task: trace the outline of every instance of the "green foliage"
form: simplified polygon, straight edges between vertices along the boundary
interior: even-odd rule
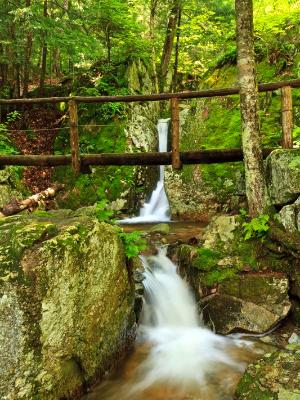
[[[263,214],[255,218],[252,218],[249,222],[245,222],[242,224],[244,233],[244,239],[247,240],[252,239],[254,238],[263,240],[266,236],[269,229],[269,223],[270,217],[267,215]]]
[[[108,203],[106,199],[101,199],[103,200],[99,200],[96,204],[96,216],[99,221],[106,221],[108,222],[113,215],[113,211],[108,209],[108,207],[107,209]]]
[[[0,123],[0,154],[18,154],[18,152],[14,145],[12,143],[9,135],[9,131],[8,127],[9,123],[10,123],[20,118],[20,114],[18,111],[14,111],[6,115],[6,122],[2,123]]]
[[[122,231],[121,230],[118,234],[118,235],[121,239],[124,245],[126,257],[129,259],[133,258],[139,255],[141,251],[145,250],[147,247],[146,241],[141,236],[141,232],[137,231],[134,231],[130,233],[126,233]]]
[[[225,266],[219,266],[218,263],[222,258],[222,254],[218,250],[202,247],[197,250],[197,256],[193,261],[193,265],[201,271],[203,272],[201,279],[204,284],[210,287],[222,282],[235,276],[239,268],[237,265],[224,267]]]

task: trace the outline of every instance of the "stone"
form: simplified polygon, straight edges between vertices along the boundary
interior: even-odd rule
[[[161,234],[166,235],[170,233],[170,228],[169,224],[164,223],[160,223],[152,227],[150,230],[151,233],[157,233]]]
[[[293,204],[285,206],[281,209],[279,213],[280,221],[287,231],[291,233],[299,233],[300,229],[300,196]]]
[[[249,365],[238,385],[235,399],[240,400],[300,400],[300,345],[290,345],[285,349],[265,354],[265,356],[253,363]]]
[[[286,317],[291,308],[291,304],[288,297],[288,291],[289,287],[287,277],[282,274],[252,274],[239,275],[232,279],[222,282],[218,287],[218,292],[202,299],[200,303],[203,310],[203,314],[206,321],[210,321],[218,333],[226,334],[237,331],[245,331],[258,333],[262,333],[267,331],[278,324],[282,319]]]
[[[291,344],[300,344],[300,336],[298,335],[297,335],[294,331],[288,340],[288,343]]]
[[[300,302],[294,299],[291,300],[292,305],[291,312],[291,317],[294,323],[298,326],[300,326]]]
[[[132,276],[127,270],[123,245],[113,227],[89,217],[60,218],[58,213],[28,216],[22,215],[0,219],[0,399],[5,400],[46,400],[72,399],[79,395],[82,389],[109,370],[133,339],[135,334],[134,293],[134,284]]]
[[[276,149],[267,157],[265,165],[266,165],[266,180],[271,203],[275,205],[285,205],[296,200],[300,194],[300,149]]]
[[[204,247],[211,248],[215,248],[217,241],[221,240],[224,244],[229,243],[234,239],[234,232],[238,224],[237,220],[237,216],[223,215],[218,216],[214,217],[209,225],[206,229],[205,233],[203,237],[204,241]]]

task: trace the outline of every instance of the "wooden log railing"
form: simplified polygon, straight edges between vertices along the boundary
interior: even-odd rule
[[[81,96],[13,99],[0,99],[0,105],[39,104],[67,102],[69,107],[70,135],[71,155],[62,156],[36,155],[25,156],[17,155],[0,155],[0,168],[9,165],[24,165],[47,166],[71,165],[75,174],[88,171],[90,165],[164,165],[171,164],[174,169],[181,169],[183,164],[216,163],[242,161],[243,157],[242,149],[206,150],[198,151],[180,152],[179,146],[180,138],[179,103],[179,99],[205,98],[235,95],[239,94],[239,87],[212,89],[208,90],[144,95],[110,96],[96,96],[92,97]],[[168,153],[156,153],[112,154],[106,153],[98,154],[80,155],[77,103],[133,102],[160,101],[162,100],[171,100],[172,151]],[[268,83],[258,85],[258,92],[266,92],[281,89],[282,115],[282,148],[292,148],[293,144],[292,134],[293,124],[292,97],[292,88],[300,88],[300,79]],[[271,149],[264,149],[264,156],[270,153]]]

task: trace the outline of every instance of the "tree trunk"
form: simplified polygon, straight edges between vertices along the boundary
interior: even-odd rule
[[[30,61],[32,46],[32,33],[33,32],[29,31],[27,33],[26,42],[24,50],[24,66],[23,87],[23,97],[27,97],[29,81],[30,65]],[[30,7],[31,3],[31,0],[26,0],[26,7]]]
[[[152,55],[152,60],[153,78],[155,90],[155,94],[159,92],[159,86],[157,72],[156,63],[156,59],[155,38],[155,19],[158,0],[151,0],[150,9],[149,30],[149,35],[152,47],[151,51]]]
[[[46,37],[46,33],[44,33],[43,41],[42,54],[41,61],[40,80],[40,86],[39,84],[40,91],[40,96],[43,96],[44,92],[44,87],[46,74],[47,58],[47,48]],[[43,16],[46,17],[48,16],[48,0],[44,0]]]
[[[258,107],[258,93],[256,80],[254,46],[253,27],[253,5],[252,0],[235,0],[236,12],[237,34],[237,47],[238,51],[237,60],[240,90],[240,101],[242,125],[242,139],[245,169],[246,187],[246,192],[249,209],[249,215],[253,217],[257,216],[265,211],[267,204],[265,181],[263,173],[263,162],[259,122]]]
[[[176,30],[178,16],[178,12],[180,7],[180,0],[174,0],[172,9],[171,10],[169,18],[168,23],[165,40],[161,59],[160,72],[160,91],[163,92],[165,87],[165,84],[171,58]]]
[[[179,49],[180,35],[181,15],[181,8],[180,6],[178,10],[177,27],[176,37],[175,54],[174,69],[172,83],[172,92],[176,92],[177,91],[178,77],[178,69]]]

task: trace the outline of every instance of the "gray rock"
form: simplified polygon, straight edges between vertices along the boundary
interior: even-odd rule
[[[266,171],[267,185],[270,197],[271,203],[275,205],[285,205],[290,202],[295,201],[300,194],[300,149],[276,149],[266,158]]]
[[[300,231],[300,196],[293,204],[285,206],[279,211],[280,221],[285,228],[285,229],[291,233],[296,233]]]
[[[220,215],[213,218],[211,222],[206,229],[203,239],[205,240],[204,247],[211,248],[215,247],[216,243],[220,240],[225,244],[229,244],[234,238],[234,232],[238,224],[236,216]]]

